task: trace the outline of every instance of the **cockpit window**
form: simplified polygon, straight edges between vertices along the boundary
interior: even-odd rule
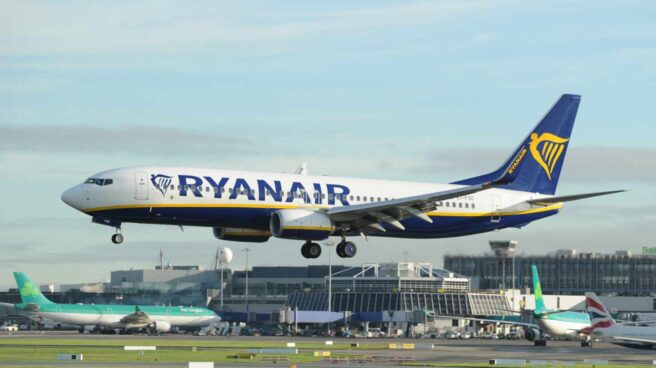
[[[83,183],[88,184],[95,184],[100,186],[104,186],[109,185],[113,183],[113,179],[92,178],[89,178]]]

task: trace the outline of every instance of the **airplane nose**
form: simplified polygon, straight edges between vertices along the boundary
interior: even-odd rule
[[[79,188],[76,186],[73,187],[68,189],[64,192],[63,192],[61,197],[62,201],[69,205],[70,206],[77,209],[79,208],[80,196]]]

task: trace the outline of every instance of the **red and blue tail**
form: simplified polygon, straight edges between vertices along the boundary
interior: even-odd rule
[[[495,171],[487,174],[459,181],[453,184],[472,185],[477,185],[491,182],[505,176],[512,176],[513,180],[504,185],[502,188],[551,195],[555,194],[558,181],[565,157],[581,97],[578,95],[564,94],[559,99],[501,167]]]
[[[607,309],[602,303],[598,296],[594,293],[586,293],[586,309],[590,317],[591,325],[588,331],[584,331],[589,333],[596,329],[601,328],[608,328],[614,325],[615,321],[610,314]]]

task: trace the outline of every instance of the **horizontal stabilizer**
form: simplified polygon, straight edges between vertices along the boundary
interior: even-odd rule
[[[613,191],[598,192],[592,193],[588,193],[573,195],[563,196],[559,196],[543,198],[539,199],[530,200],[526,201],[531,204],[544,204],[565,202],[572,201],[594,197],[599,196],[613,194],[623,192],[626,190],[615,190]]]

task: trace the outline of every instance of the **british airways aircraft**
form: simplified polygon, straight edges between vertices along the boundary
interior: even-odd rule
[[[131,167],[100,172],[64,192],[61,197],[64,202],[90,216],[93,222],[117,228],[112,240],[115,244],[122,243],[121,224],[125,222],[211,227],[217,239],[245,242],[266,242],[271,236],[304,241],[301,252],[305,258],[318,258],[322,249],[316,242],[332,236],[342,237],[335,250],[340,257],[351,258],[356,254],[357,246],[346,238],[357,235],[408,238],[439,238],[463,236],[511,227],[520,228],[531,222],[558,213],[564,202],[619,192],[615,191],[562,196],[554,196],[581,96],[567,94],[562,96],[501,166],[490,173],[445,184],[374,180],[339,177],[305,175],[304,171],[297,174],[284,174],[180,167]]]

